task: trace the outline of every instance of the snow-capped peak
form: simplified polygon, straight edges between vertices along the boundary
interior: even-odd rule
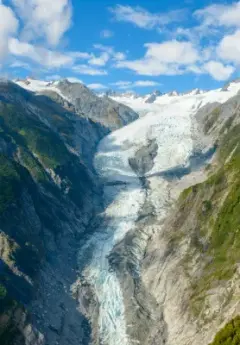
[[[186,95],[196,95],[204,93],[204,91],[197,88],[193,89],[183,94]]]
[[[179,96],[179,93],[175,90],[173,91],[172,91],[166,94],[170,97]]]

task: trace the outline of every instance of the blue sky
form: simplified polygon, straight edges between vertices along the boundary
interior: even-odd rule
[[[175,89],[183,92],[193,88],[209,89],[218,87],[230,79],[238,77],[238,68],[240,61],[240,1],[235,2],[227,1],[188,0],[182,1],[150,0],[111,0],[0,0],[0,59],[2,75],[12,78],[29,76],[49,80],[67,77],[82,81],[94,90],[101,91],[111,88],[121,91],[133,90],[140,93],[149,92],[156,89],[166,92]]]

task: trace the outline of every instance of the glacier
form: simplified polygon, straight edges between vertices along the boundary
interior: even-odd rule
[[[98,320],[100,343],[104,345],[130,345],[134,340],[128,338],[126,319],[124,313],[124,302],[120,284],[116,274],[110,267],[108,258],[115,245],[122,241],[129,231],[133,230],[146,196],[141,181],[142,176],[133,171],[129,163],[129,159],[133,158],[138,149],[146,145],[149,141],[154,140],[157,144],[158,148],[152,169],[145,174],[145,178],[157,176],[159,189],[158,194],[152,192],[152,201],[156,206],[159,218],[165,218],[167,210],[165,206],[169,199],[169,186],[160,173],[179,166],[187,167],[191,158],[196,150],[206,150],[209,146],[209,142],[200,136],[196,123],[195,114],[204,105],[215,102],[223,102],[238,92],[239,86],[233,85],[228,93],[220,90],[197,94],[192,93],[182,96],[159,96],[154,103],[149,105],[138,99],[127,99],[113,98],[119,102],[123,102],[142,114],[141,118],[105,137],[99,144],[94,163],[95,167],[103,182],[106,205],[104,217],[104,224],[84,246],[78,258],[81,262],[86,252],[92,251],[93,255],[89,263],[84,270],[84,277],[94,290],[99,303]]]

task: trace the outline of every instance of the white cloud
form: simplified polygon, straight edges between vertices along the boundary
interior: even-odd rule
[[[104,30],[101,32],[101,36],[102,38],[106,38],[106,39],[110,38],[114,36],[114,32],[110,30],[106,30],[108,29]]]
[[[184,72],[184,66],[187,65],[194,64],[199,58],[198,52],[191,42],[182,42],[173,40],[160,43],[151,43],[145,44],[147,51],[145,55],[142,59],[130,61],[126,60],[121,61],[117,62],[116,67],[121,68],[127,68],[132,70],[141,75],[150,75],[154,76],[163,75],[169,75],[180,74]]]
[[[202,74],[203,72],[203,70],[201,69],[202,68],[196,65],[189,65],[188,67],[187,65],[187,70],[185,71],[190,72],[191,72],[195,74]]]
[[[127,88],[131,86],[132,82],[128,81],[119,81],[111,84],[115,86],[116,86],[121,89],[123,89]]]
[[[113,59],[116,61],[121,61],[125,59],[126,59],[126,54],[121,52],[117,52],[113,54]]]
[[[152,81],[146,80],[139,80],[141,81],[137,81],[133,83],[133,86],[138,87],[150,87],[162,85],[160,83]]]
[[[116,67],[121,68],[126,68],[132,70],[137,74],[142,75],[154,76],[165,75],[172,75],[181,74],[181,72],[178,65],[169,65],[161,63],[156,59],[146,60],[148,59],[141,59],[143,60],[125,61],[117,62]]]
[[[230,35],[227,35],[222,39],[217,48],[217,52],[218,56],[224,60],[230,61],[235,63],[238,64],[240,63],[240,30],[237,30],[234,34]]]
[[[235,68],[234,67],[230,65],[225,66],[220,62],[214,61],[210,61],[203,65],[203,69],[211,75],[215,80],[220,81],[226,80],[232,75],[235,70]]]
[[[7,56],[8,52],[8,43],[9,37],[10,37],[16,34],[18,29],[18,21],[10,7],[4,6],[4,5],[0,3],[0,60],[1,60]]]
[[[70,28],[71,22],[72,12],[72,8],[71,4],[69,0],[11,0],[18,14],[24,22],[23,36],[25,40],[36,40],[36,36],[37,37],[45,38],[50,45],[54,46],[58,45],[62,37],[66,31]]]
[[[88,63],[94,65],[103,66],[111,59],[115,61],[121,61],[125,59],[126,59],[126,54],[122,52],[115,51],[115,50],[112,46],[108,46],[100,44],[94,44],[93,46],[95,49],[100,51],[103,52],[99,57],[96,57],[93,53],[91,59],[89,59]]]
[[[75,77],[68,77],[66,78],[69,82],[74,83],[78,83],[83,84],[83,81]]]
[[[31,66],[29,64],[22,61],[17,60],[11,64],[10,67],[13,68],[22,68],[27,70],[31,70]]]
[[[119,81],[111,84],[121,89],[129,89],[129,87],[133,88],[142,87],[150,87],[162,85],[159,83],[154,81],[146,80],[139,80],[134,82],[128,81]]]
[[[114,53],[114,49],[113,47],[101,44],[94,44],[93,47],[98,50],[106,52],[109,54],[113,54]]]
[[[89,59],[88,63],[91,65],[101,66],[105,66],[108,61],[109,61],[110,57],[109,53],[105,52],[103,53],[98,57],[97,57],[94,55]]]
[[[70,52],[69,55],[70,56],[75,59],[80,59],[87,60],[91,58],[92,56],[91,54],[84,52]]]
[[[146,49],[147,47],[147,52],[145,57],[148,59],[156,59],[161,62],[166,63],[172,63],[185,64],[194,63],[198,58],[198,53],[192,43],[174,40],[161,43],[153,43],[145,44]]]
[[[73,61],[73,57],[53,51],[40,47],[35,46],[29,43],[19,41],[18,39],[13,38],[9,40],[9,50],[12,55],[29,59],[48,68],[53,68],[66,67],[72,65]]]
[[[77,65],[73,66],[72,70],[77,73],[79,74],[92,75],[92,76],[99,75],[106,75],[108,74],[107,71],[99,69],[93,68],[92,67],[85,64],[79,64],[81,65]]]
[[[97,90],[104,89],[108,88],[104,85],[99,83],[95,83],[87,85],[90,89]]]
[[[185,11],[181,10],[171,11],[167,13],[162,13],[158,14],[152,13],[140,7],[134,7],[121,5],[117,5],[109,10],[114,14],[115,19],[118,21],[128,22],[133,24],[140,28],[148,29],[152,29],[159,26],[164,26],[168,24],[182,20],[184,15]]]
[[[240,1],[239,1],[228,4],[230,5],[215,4],[205,7],[204,9],[198,10],[195,12],[195,16],[202,21],[203,21],[203,25],[208,26],[217,26],[236,27],[240,27]]]

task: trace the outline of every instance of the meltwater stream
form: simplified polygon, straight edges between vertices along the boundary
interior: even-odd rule
[[[192,125],[192,104],[185,105],[181,111],[178,105],[173,104],[166,110],[151,112],[142,118],[104,138],[99,145],[95,158],[95,168],[103,180],[106,205],[102,224],[81,250],[81,261],[84,255],[90,257],[83,273],[84,278],[91,287],[99,304],[98,317],[98,336],[100,345],[132,345],[132,340],[128,339],[123,294],[116,274],[110,267],[108,258],[115,245],[121,241],[134,226],[145,199],[145,192],[138,177],[129,166],[129,158],[133,158],[137,150],[147,144],[152,139],[157,143],[158,149],[153,168],[149,172],[149,176],[162,171],[181,165],[186,166],[193,152]],[[165,201],[164,192],[162,190],[162,201],[158,203],[159,213]]]

